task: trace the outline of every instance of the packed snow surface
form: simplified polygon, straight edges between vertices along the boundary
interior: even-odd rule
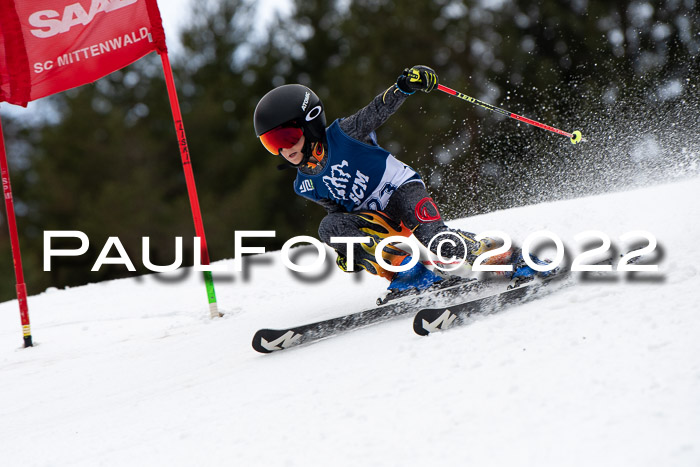
[[[387,283],[367,274],[351,275],[338,272],[329,257],[324,272],[300,279],[281,264],[279,251],[247,258],[246,273],[233,273],[232,261],[216,262],[230,271],[216,274],[217,295],[224,318],[210,320],[201,273],[158,274],[61,290],[52,289],[28,299],[36,347],[22,349],[17,302],[0,303],[0,466],[196,466],[241,465],[293,466],[326,465],[354,466],[459,465],[490,466],[700,466],[700,246],[700,178],[638,190],[506,210],[450,223],[476,233],[495,229],[507,232],[516,243],[544,228],[561,236],[571,257],[582,249],[573,238],[580,232],[597,229],[608,235],[621,252],[629,247],[619,237],[629,231],[650,231],[659,241],[651,260],[659,265],[659,273],[640,273],[634,279],[616,271],[606,280],[585,281],[541,299],[478,319],[473,324],[423,338],[413,334],[410,315],[310,345],[266,356],[251,349],[253,332],[262,327],[280,328],[351,313],[371,306]]]

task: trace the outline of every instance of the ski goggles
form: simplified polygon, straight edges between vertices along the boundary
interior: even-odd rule
[[[286,126],[288,127],[278,127],[265,133],[260,136],[260,140],[264,147],[271,153],[278,156],[281,149],[287,149],[292,147],[300,140],[303,135],[302,128]]]

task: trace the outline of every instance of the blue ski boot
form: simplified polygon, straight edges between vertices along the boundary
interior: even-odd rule
[[[434,284],[443,280],[442,278],[419,262],[409,270],[395,273],[395,274],[388,288],[390,291],[403,291],[413,289],[418,291],[422,291],[428,288]],[[401,265],[407,264],[412,259],[409,255],[402,261]]]
[[[409,270],[395,273],[387,289],[388,293],[384,298],[378,300],[378,304],[382,304],[399,297],[421,293],[439,282],[443,281],[443,278],[424,266],[420,261]],[[411,260],[411,256],[407,256],[402,262],[401,265],[407,264]]]
[[[540,272],[533,269],[526,263],[520,248],[518,248],[513,251],[511,258],[511,263],[514,268],[510,277],[511,281],[509,288],[517,287],[524,283],[529,282],[537,278],[545,279],[553,276],[559,271],[559,267],[552,269],[552,270]],[[538,258],[534,255],[530,253],[530,258],[532,262],[538,265],[547,265],[549,263]]]

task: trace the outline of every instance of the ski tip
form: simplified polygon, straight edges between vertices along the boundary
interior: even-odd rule
[[[452,309],[453,307],[446,308],[428,309],[424,309],[420,311],[415,315],[413,324],[414,332],[421,336],[426,336],[432,333],[445,330],[453,326],[454,322],[458,321],[458,313]]]
[[[427,336],[436,331],[444,329],[442,322],[445,314],[450,315],[452,314],[448,310],[444,309],[422,309],[414,316],[413,326],[414,332],[420,336]],[[452,324],[452,319],[447,323],[443,324]]]
[[[413,329],[416,334],[420,336],[428,336],[431,332],[423,325],[429,322],[424,319],[425,315],[424,310],[420,310],[415,316],[413,322]]]
[[[267,354],[274,352],[264,347],[262,343],[264,339],[263,334],[265,330],[259,330],[254,336],[252,342],[252,346],[254,350],[260,353]],[[267,340],[264,341],[267,342]]]
[[[255,333],[252,344],[253,349],[261,353],[270,353],[281,350],[300,344],[302,340],[302,335],[290,329],[286,330],[261,329]]]

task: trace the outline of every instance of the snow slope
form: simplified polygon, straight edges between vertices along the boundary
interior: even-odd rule
[[[0,303],[0,466],[135,466],[256,465],[279,466],[335,465],[620,466],[700,466],[700,340],[699,289],[700,178],[640,190],[511,209],[452,223],[472,231],[503,230],[520,243],[529,233],[545,228],[561,236],[570,252],[576,252],[575,234],[593,228],[607,233],[621,250],[620,235],[631,230],[647,230],[658,238],[660,273],[633,281],[616,272],[610,280],[583,283],[548,297],[480,319],[470,326],[423,338],[414,335],[408,316],[304,347],[270,355],[260,355],[251,350],[251,337],[258,328],[287,326],[353,312],[370,305],[387,284],[369,275],[345,275],[331,265],[314,281],[296,279],[279,261],[279,251],[257,256],[248,262],[247,274],[217,273],[217,293],[224,318],[210,321],[200,274],[187,271],[177,279],[154,275],[63,290],[50,290],[29,299],[35,347],[22,350],[17,302]]]

